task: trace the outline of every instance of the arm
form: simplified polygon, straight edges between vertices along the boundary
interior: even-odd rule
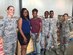
[[[0,37],[3,37],[3,33],[4,27],[3,22],[4,24],[3,20],[0,20]]]
[[[71,20],[69,20],[69,23],[70,31],[73,31],[73,24]]]
[[[56,24],[57,28],[57,33],[59,33],[60,27],[60,22],[61,21],[57,20],[57,26]]]
[[[18,28],[20,32],[20,34],[22,35],[22,39],[23,37],[25,42],[26,40],[26,38],[22,30],[22,19],[21,17],[18,21]]]
[[[37,34],[39,39],[39,34],[41,33],[42,29],[42,20],[40,18],[40,28],[38,33]]]
[[[40,28],[38,33],[37,34],[37,43],[39,40],[39,36],[42,31],[42,22],[40,22]]]

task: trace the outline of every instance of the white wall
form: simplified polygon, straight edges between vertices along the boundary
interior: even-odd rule
[[[31,16],[32,16],[31,12],[33,8],[37,8],[39,11],[39,15],[42,16],[45,10],[49,10],[47,11],[54,10],[55,12],[56,17],[57,15],[61,15],[65,13],[68,13],[71,17],[72,15],[72,5],[71,0],[23,0],[22,3],[22,7],[24,7],[28,9],[29,11]]]
[[[33,8],[37,8],[39,11],[39,16],[42,16],[45,10],[49,10],[48,11],[52,10],[56,11],[55,12],[56,17],[58,15],[60,15],[64,13],[68,13],[71,17],[72,13],[72,5],[71,0],[22,0],[22,7],[24,7],[28,9],[30,13],[30,16],[32,16],[31,12]],[[15,8],[16,9],[15,16],[19,16],[19,11],[20,13],[19,8],[19,0],[0,0],[0,15],[5,16],[6,14],[6,10],[9,5],[13,5]]]
[[[19,0],[0,0],[0,16],[6,16],[6,10],[9,5],[11,5],[15,7],[15,16],[19,16]]]

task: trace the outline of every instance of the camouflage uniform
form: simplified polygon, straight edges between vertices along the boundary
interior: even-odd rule
[[[73,30],[73,25],[71,20],[67,20],[63,22],[60,22],[59,26],[60,30],[60,33],[61,45],[66,44],[70,43],[69,42],[69,40],[70,34],[68,33],[71,33],[69,32]]]
[[[42,23],[42,33],[41,44],[41,48],[44,48],[42,49],[46,48],[46,44],[48,44],[47,41],[49,41],[48,34],[49,36],[49,18],[45,18],[47,19],[43,18]]]
[[[53,46],[57,48],[57,19],[53,18],[49,18],[49,25],[50,23],[49,27],[49,31],[50,29],[49,34],[49,42],[48,40],[49,45],[47,45],[47,48]]]
[[[11,18],[11,19],[7,17],[6,17],[1,20],[0,21],[0,36],[2,36],[4,41],[4,47],[5,55],[14,55],[15,53],[16,46],[17,38],[17,30],[16,32],[17,28],[17,19],[15,18]]]

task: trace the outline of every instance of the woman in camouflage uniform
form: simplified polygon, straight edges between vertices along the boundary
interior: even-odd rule
[[[16,33],[17,27],[17,19],[13,17],[14,13],[14,9],[15,10],[13,6],[9,6],[7,9],[7,17],[5,17],[1,20],[0,25],[0,37],[3,37],[4,43],[4,49],[5,55],[14,55],[15,53],[16,46],[17,38],[17,31]]]

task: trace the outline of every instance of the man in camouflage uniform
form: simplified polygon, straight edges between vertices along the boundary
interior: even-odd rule
[[[70,32],[73,31],[73,26],[72,21],[67,18],[69,18],[67,13],[66,12],[63,16],[63,18],[61,22],[59,24],[60,34],[61,46],[65,44],[67,45],[65,46],[67,46],[69,42]]]
[[[50,24],[49,27],[49,41],[47,42],[51,45],[47,45],[47,49],[48,48],[51,47],[49,48],[53,47],[57,48],[58,47],[57,44],[57,20],[58,19],[54,18],[54,11],[51,10],[50,13],[49,24]]]
[[[17,30],[16,32],[17,28],[17,19],[16,18],[11,16],[12,14],[13,16],[14,7],[13,6],[9,6],[9,8],[7,8],[8,13],[7,17],[5,17],[1,20],[0,21],[0,37],[3,37],[4,45],[4,49],[5,55],[14,55],[15,53],[16,46],[17,38]],[[11,12],[13,13],[10,13]]]
[[[41,50],[42,54],[40,55],[43,55],[44,54],[46,49],[47,41],[49,41],[49,20],[48,15],[49,17],[49,12],[47,11],[45,11],[44,14],[45,17],[43,17],[42,22],[42,31],[41,44]]]

